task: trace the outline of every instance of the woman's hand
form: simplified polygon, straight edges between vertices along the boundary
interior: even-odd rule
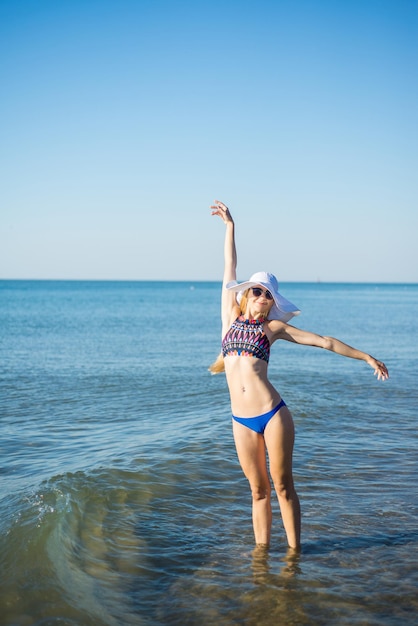
[[[374,373],[377,377],[378,380],[385,380],[389,378],[389,374],[387,368],[384,363],[379,361],[373,357],[370,357],[367,361],[370,366],[374,369]]]
[[[215,200],[215,204],[211,206],[212,211],[212,215],[218,215],[224,222],[225,223],[233,223],[233,220],[228,208],[227,209],[226,205],[221,202],[217,200]]]

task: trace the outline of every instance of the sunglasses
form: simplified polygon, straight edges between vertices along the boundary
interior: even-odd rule
[[[267,300],[273,300],[273,297],[271,293],[267,290],[265,291],[260,288],[254,287],[253,286],[252,291],[254,297],[259,297],[263,294],[264,294]]]

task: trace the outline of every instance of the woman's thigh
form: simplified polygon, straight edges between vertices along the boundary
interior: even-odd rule
[[[284,406],[274,415],[267,425],[264,434],[265,443],[268,451],[270,473],[274,481],[280,481],[287,477],[292,477],[292,460],[295,435],[293,419],[288,408]]]
[[[233,420],[233,431],[235,444],[239,461],[242,469],[246,477],[253,487],[261,486],[266,489],[269,484],[266,459],[266,449],[263,436],[243,425]]]

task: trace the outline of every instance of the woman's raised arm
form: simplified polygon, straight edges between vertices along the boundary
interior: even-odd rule
[[[226,225],[225,241],[224,246],[224,274],[223,279],[224,285],[231,281],[236,279],[237,256],[235,242],[235,229],[234,222],[228,208],[221,202],[216,200],[214,205],[211,206],[212,211],[212,215],[219,215]]]
[[[229,324],[232,310],[236,305],[235,294],[225,289],[226,284],[236,279],[237,257],[235,241],[235,225],[229,210],[224,203],[217,200],[211,207],[213,215],[220,216],[226,226],[224,249],[224,267],[222,297],[222,316],[223,324]]]

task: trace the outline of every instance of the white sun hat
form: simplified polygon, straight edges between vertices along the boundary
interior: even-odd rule
[[[274,302],[268,315],[268,320],[276,319],[287,323],[291,318],[299,314],[300,310],[293,304],[279,293],[279,287],[277,279],[273,274],[266,272],[257,272],[251,276],[249,280],[242,283],[235,281],[228,282],[225,288],[231,291],[237,292],[237,302],[239,303],[244,292],[251,287],[262,286],[272,294]]]

